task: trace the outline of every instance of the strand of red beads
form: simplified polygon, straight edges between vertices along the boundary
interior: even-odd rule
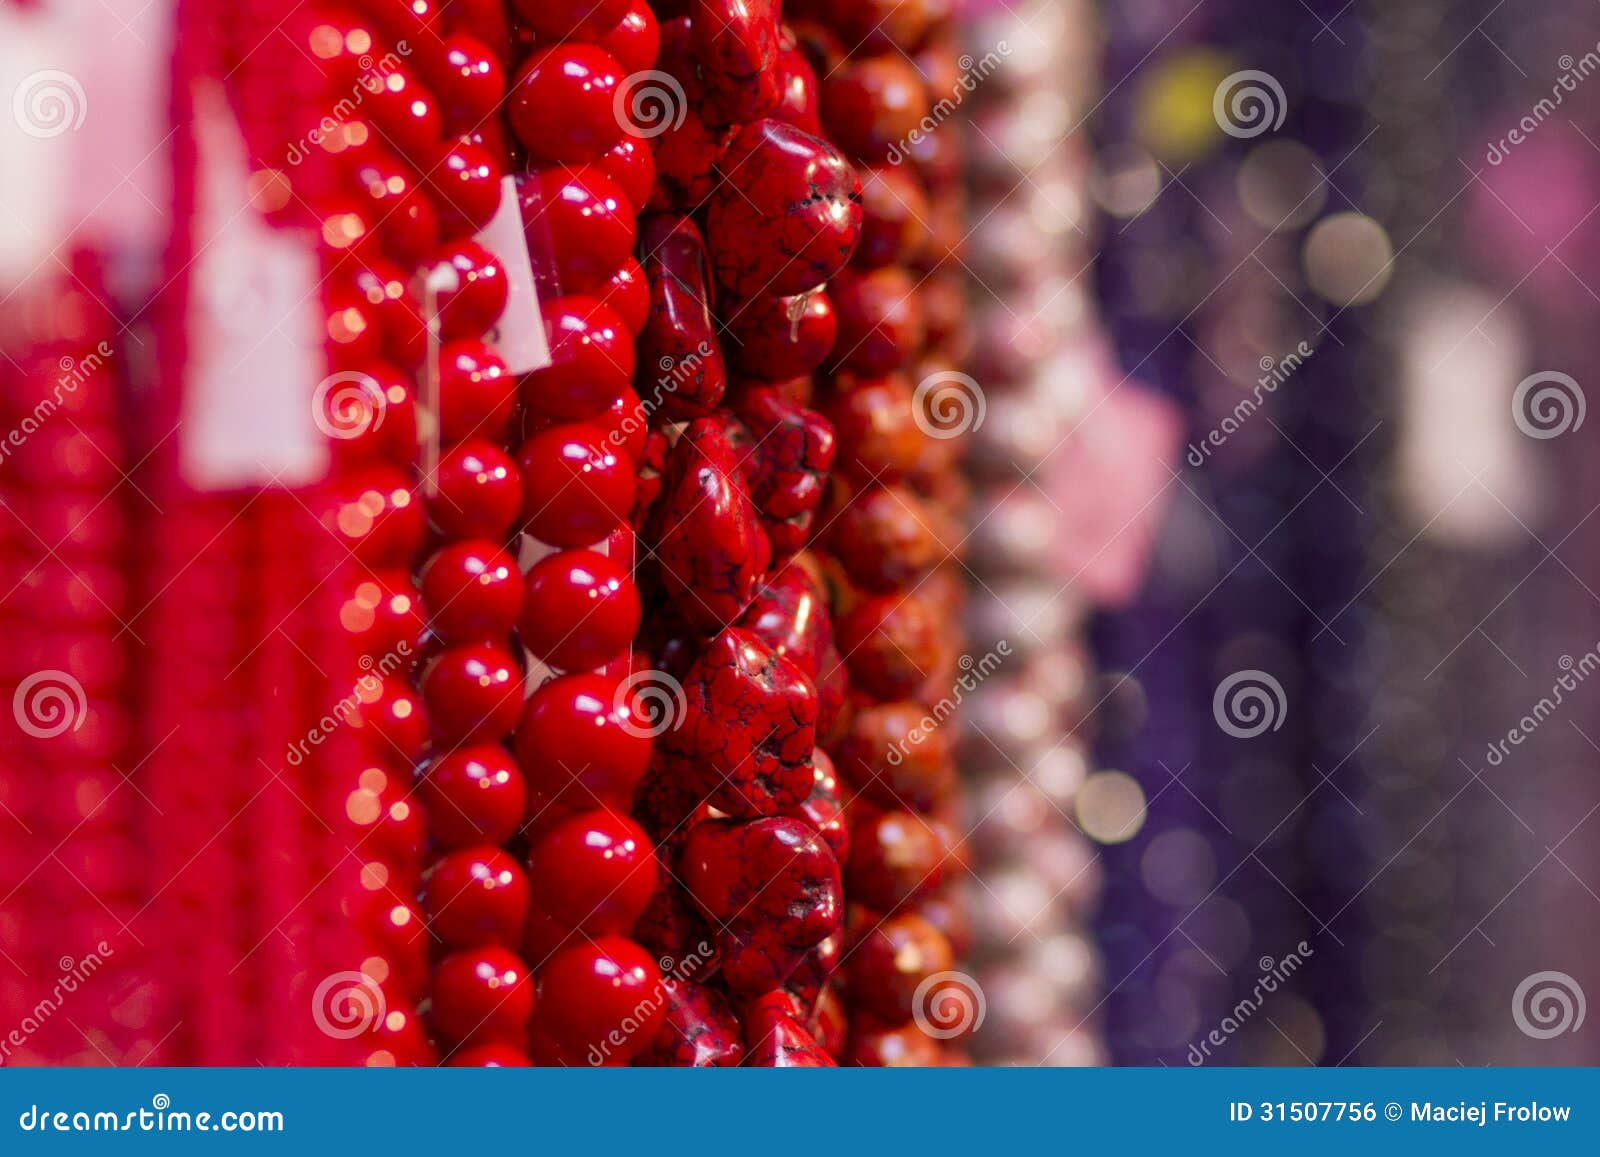
[[[820,77],[820,123],[863,170],[864,226],[852,265],[833,287],[839,332],[820,393],[839,436],[839,468],[830,497],[826,551],[830,593],[851,690],[845,711],[830,741],[841,777],[851,791],[846,886],[851,902],[839,955],[850,1064],[931,1065],[960,1061],[959,1037],[974,1027],[977,994],[954,966],[969,946],[964,911],[951,882],[962,873],[955,722],[946,723],[971,665],[960,629],[965,590],[958,555],[967,487],[958,465],[965,425],[946,421],[945,408],[969,417],[978,400],[959,367],[969,344],[959,249],[963,239],[959,123],[942,123],[929,132],[928,112],[937,99],[958,91],[958,54],[947,4],[899,0],[804,0],[791,8],[798,34]]]
[[[627,1064],[661,1027],[661,975],[655,958],[628,935],[656,889],[655,845],[627,811],[653,751],[652,735],[631,694],[631,648],[642,619],[631,524],[643,427],[632,433],[634,347],[649,308],[643,273],[634,257],[639,211],[651,185],[654,158],[616,107],[624,76],[654,67],[659,33],[648,7],[619,0],[571,3],[517,0],[512,21],[518,60],[506,113],[526,169],[516,181],[553,362],[523,379],[521,397],[525,439],[517,453],[524,498],[524,603],[517,630],[529,662],[531,694],[518,721],[514,749],[529,785],[527,861],[534,894],[526,910],[525,951],[538,977],[538,1005],[529,1028],[530,1059],[539,1064]]]
[[[521,667],[484,618],[517,575],[501,551],[519,506],[515,468],[502,448],[514,403],[515,380],[483,336],[501,319],[508,295],[504,266],[477,238],[499,208],[507,159],[495,116],[504,96],[505,53],[460,30],[483,7],[456,0],[448,17],[423,0],[364,0],[322,7],[308,46],[353,110],[315,141],[339,163],[341,193],[324,217],[332,375],[319,393],[321,423],[336,439],[337,484],[344,498],[330,520],[362,568],[339,614],[361,649],[360,722],[368,759],[344,805],[359,834],[352,849],[361,868],[349,916],[373,946],[361,966],[365,991],[321,993],[322,1002],[347,1001],[346,1019],[369,1020],[367,1064],[427,1064],[465,1041],[485,1010],[510,993],[532,999],[531,977],[521,962],[493,957],[492,905],[516,884],[491,854],[517,827],[495,828],[493,810],[520,787],[520,776],[502,745],[520,700]],[[418,396],[430,380],[437,397],[425,408]],[[419,441],[441,452],[418,462]]]
[[[639,235],[650,305],[637,350],[636,394],[648,426],[634,518],[644,549],[641,577],[649,611],[635,662],[655,706],[656,751],[635,803],[635,816],[657,841],[662,883],[634,932],[666,965],[664,1026],[639,1062],[679,1065],[826,1065],[840,1056],[825,992],[836,958],[843,903],[841,867],[846,851],[840,792],[816,737],[833,726],[845,695],[817,565],[805,553],[834,456],[833,426],[809,404],[809,378],[835,343],[836,321],[827,286],[855,250],[861,227],[861,185],[843,155],[818,132],[816,78],[771,2],[698,1],[655,5],[661,44],[656,73],[632,90],[633,111],[661,113],[648,124],[656,170]]]

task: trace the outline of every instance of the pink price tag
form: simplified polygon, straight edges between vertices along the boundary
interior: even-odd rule
[[[1057,560],[1063,578],[1100,605],[1114,607],[1129,603],[1139,589],[1175,480],[1183,428],[1176,406],[1152,390],[1134,381],[1116,387],[1088,407],[1076,428],[1044,468],[1047,490],[1063,513]]]

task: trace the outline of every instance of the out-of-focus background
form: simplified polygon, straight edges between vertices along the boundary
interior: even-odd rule
[[[1600,532],[1595,419],[1587,418],[1600,296],[1600,10],[1584,0],[1523,4],[1437,0],[1137,0],[1101,6],[1106,42],[1091,192],[1102,219],[1095,294],[1125,374],[1154,388],[1182,414],[1184,450],[1158,488],[1166,509],[1144,585],[1126,604],[1093,620],[1098,706],[1090,723],[1099,767],[1128,773],[1138,790],[1114,803],[1118,838],[1103,849],[1104,891],[1097,917],[1106,1048],[1119,1063],[1567,1064],[1600,1062],[1600,1036],[1583,1013],[1600,980]]]

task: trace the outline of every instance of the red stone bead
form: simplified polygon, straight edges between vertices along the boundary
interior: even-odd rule
[[[531,245],[547,247],[554,264],[552,283],[565,293],[588,293],[605,285],[611,275],[632,254],[637,238],[636,210],[619,184],[596,165],[552,168],[520,181],[524,226]]]
[[[880,701],[911,697],[945,661],[946,635],[935,608],[914,592],[903,594],[897,592],[865,599],[837,624],[838,644],[847,658],[852,686]]]
[[[739,1065],[745,1052],[739,1024],[725,996],[714,988],[669,977],[663,977],[662,986],[666,996],[664,1015],[665,1025],[650,1048],[637,1056],[638,1063],[655,1067],[726,1067]]]
[[[837,929],[843,916],[839,867],[826,843],[807,824],[790,818],[770,817],[751,821],[709,820],[697,824],[690,833],[680,858],[679,875],[688,891],[716,925],[724,981],[733,991],[752,994],[768,992],[785,982],[807,952]]]
[[[802,1015],[810,1013],[821,994],[821,990],[831,979],[838,969],[844,941],[843,929],[834,932],[806,953],[800,964],[785,983],[784,989],[800,1003]]]
[[[499,441],[504,437],[515,408],[517,383],[493,348],[476,338],[447,343],[440,351],[439,380],[439,419],[441,436],[448,445],[476,437]]]
[[[493,218],[499,207],[502,195],[503,168],[493,153],[485,146],[464,140],[451,143],[428,175],[428,188],[440,210],[442,231],[453,239],[480,232]]]
[[[853,582],[867,591],[879,592],[912,586],[945,556],[934,528],[937,517],[914,492],[900,485],[872,486],[850,497],[833,521],[828,538],[829,546]]]
[[[386,261],[373,260],[365,265],[344,270],[335,276],[337,280],[347,277],[352,296],[345,298],[330,290],[330,300],[356,306],[361,309],[369,325],[375,327],[380,352],[399,364],[415,365],[423,358],[426,337],[424,324],[408,285],[408,274]]]
[[[551,365],[524,377],[522,388],[523,401],[529,412],[558,420],[593,420],[606,413],[629,386],[636,366],[632,333],[614,310],[589,296],[568,296],[540,305],[550,334]]]
[[[846,962],[847,992],[854,1006],[871,1016],[893,1025],[910,1020],[914,1010],[913,997],[919,985],[933,974],[950,971],[954,963],[952,948],[941,932],[921,916],[909,911],[896,913],[872,925],[858,936]]]
[[[444,545],[423,567],[420,577],[421,589],[429,611],[432,630],[444,643],[502,643],[522,612],[522,580],[515,558],[489,540],[461,540]]]
[[[627,11],[615,25],[597,39],[597,43],[614,57],[629,76],[655,68],[660,49],[660,32],[656,18],[647,0],[631,0]]]
[[[464,32],[454,30],[437,46],[429,45],[427,55],[443,57],[440,65],[427,69],[427,77],[447,122],[456,131],[465,131],[495,115],[506,92],[506,80],[499,57],[487,44]]]
[[[785,297],[766,295],[724,307],[726,327],[725,354],[730,364],[748,377],[765,381],[783,380],[808,374],[825,360],[836,342],[836,319],[831,299],[821,286],[801,294]]]
[[[555,825],[532,843],[529,854],[529,873],[536,886],[541,906],[558,923],[588,936],[628,932],[648,906],[658,882],[654,847],[643,829],[626,816],[605,808],[578,814]]]
[[[917,49],[934,26],[948,17],[949,9],[946,3],[926,0],[822,0],[828,27],[857,54],[873,56],[894,50],[909,53]]]
[[[887,165],[867,169],[862,176],[863,218],[861,238],[851,261],[862,268],[875,268],[895,263],[905,264],[913,260],[930,239],[932,212],[920,182],[903,167]]]
[[[660,973],[654,958],[634,942],[621,936],[607,936],[566,948],[546,964],[539,976],[541,1014],[537,1025],[568,1050],[582,1054],[591,1065],[625,1062],[651,1044],[663,1021],[664,1005]]]
[[[861,222],[860,183],[843,156],[826,141],[780,121],[768,119],[745,125],[728,145],[718,164],[725,181],[713,192],[708,206],[707,233],[716,280],[740,297],[797,294],[827,281],[847,262],[857,242]]]
[[[542,40],[572,39],[585,40],[596,39],[617,23],[627,12],[630,0],[513,0],[513,6],[526,25]]]
[[[628,204],[636,210],[645,206],[649,200],[655,177],[654,154],[648,141],[630,135],[623,138],[589,168],[600,172],[609,177],[626,196]]]
[[[509,16],[504,0],[448,0],[441,14],[447,29],[452,32],[468,31],[490,48],[503,66],[511,59],[511,37]]]
[[[432,198],[420,188],[415,174],[389,150],[375,148],[358,160],[354,175],[355,182],[370,200],[375,231],[384,249],[392,259],[408,267],[418,266],[440,241],[440,220]]]
[[[514,658],[502,647],[485,644],[470,644],[445,649],[427,665],[419,682],[435,731],[449,743],[495,740],[506,735],[515,727],[522,703],[522,673]]]
[[[477,1044],[500,1043],[521,1047],[526,1039],[528,1021],[536,1006],[535,984],[524,963],[513,953],[496,945],[455,952],[442,959],[433,972],[431,998],[431,1021],[437,1032],[449,1042]]]
[[[372,76],[363,82],[363,109],[387,144],[420,171],[427,171],[436,160],[443,135],[443,120],[432,93],[417,79],[403,63],[392,61],[383,76]]]
[[[649,433],[648,423],[649,414],[638,397],[631,388],[626,388],[605,414],[595,418],[594,424],[605,430],[608,442],[621,448],[636,465],[643,464]]]
[[[563,550],[540,561],[527,573],[519,637],[526,648],[553,668],[569,671],[595,668],[628,651],[639,626],[641,610],[638,590],[626,566],[608,556],[587,550]]]
[[[911,147],[910,136],[916,130],[926,137],[938,136],[923,129],[923,121],[930,115],[926,89],[916,69],[897,52],[880,56],[852,59],[821,82],[820,90],[820,116],[827,136],[849,155],[865,162],[889,161],[897,164]]]
[[[719,405],[726,387],[726,374],[717,331],[711,308],[712,296],[708,260],[699,230],[688,217],[657,215],[646,219],[641,230],[644,272],[649,282],[649,312],[638,339],[639,391],[653,412],[685,417],[704,415]]]
[[[511,124],[532,165],[581,164],[597,160],[621,138],[624,129],[613,107],[616,89],[625,74],[614,57],[596,46],[569,42],[542,49],[529,59],[512,85],[508,107]]]
[[[948,851],[938,830],[922,817],[895,807],[885,811],[862,810],[851,830],[851,846],[845,872],[850,898],[878,911],[889,912],[936,889],[944,880]]]
[[[835,391],[824,406],[838,440],[838,466],[849,476],[864,483],[869,481],[898,482],[917,467],[929,438],[917,422],[913,387],[903,374],[889,374],[881,377],[859,378],[846,374],[835,380]]]
[[[789,563],[773,574],[763,586],[738,624],[758,637],[777,653],[795,664],[814,680],[821,673],[824,660],[832,644],[831,622],[824,593],[809,571],[797,563]]]
[[[508,751],[497,743],[456,748],[424,767],[419,790],[428,807],[432,839],[443,849],[452,850],[478,844],[506,844],[517,834],[525,817],[527,798],[525,778]]]
[[[374,1011],[382,1007],[383,1015],[374,1022],[369,1033],[363,1035],[360,1045],[368,1050],[364,1064],[369,1067],[433,1065],[437,1058],[419,1018],[407,1001],[384,995],[376,1005],[367,1007]]]
[[[420,601],[405,569],[394,568],[376,571],[357,582],[339,608],[340,626],[350,634],[359,651],[373,666],[390,657],[410,658],[418,653],[424,623]]]
[[[955,774],[951,753],[951,737],[915,702],[901,701],[863,706],[854,713],[844,737],[833,748],[834,759],[846,780],[870,799],[886,807],[902,807],[926,813],[946,799],[954,787]]]
[[[801,1011],[791,994],[779,991],[767,993],[751,1003],[744,1013],[746,1044],[746,1057],[743,1063],[752,1067],[832,1067],[835,1062],[819,1045],[800,1019]]]
[[[435,861],[424,875],[421,902],[431,930],[449,950],[495,945],[515,949],[521,946],[524,919],[529,901],[528,879],[518,862],[497,846],[479,845],[448,853]]]
[[[903,366],[923,347],[924,329],[915,280],[903,266],[887,266],[871,271],[845,270],[829,287],[837,317],[837,337],[831,360],[836,366],[865,375],[886,374]]]
[[[824,498],[824,484],[834,456],[834,437],[831,423],[822,415],[785,398],[776,389],[746,389],[734,408],[749,436],[749,444],[737,444],[744,476],[765,528],[775,559],[787,559],[801,549],[809,536],[815,510]]]
[[[861,1016],[852,1022],[848,1048],[843,1064],[870,1067],[937,1067],[943,1065],[943,1055],[938,1042],[931,1038],[915,1023],[887,1025],[866,1016]]]
[[[560,547],[584,547],[599,541],[629,517],[634,491],[633,465],[625,455],[608,443],[604,430],[587,423],[567,423],[538,432],[526,441],[518,453],[528,531],[542,541]]]
[[[597,292],[598,299],[616,312],[632,336],[637,337],[643,329],[650,310],[650,289],[640,264],[630,257],[612,274],[605,287]]]
[[[437,301],[442,336],[446,340],[479,337],[493,326],[504,311],[507,295],[507,284],[504,268],[497,257],[475,241],[456,240],[436,251],[425,273],[431,274],[440,267],[447,266],[455,272],[457,288],[439,291]]]
[[[738,458],[718,422],[703,418],[687,426],[674,447],[663,497],[657,511],[655,526],[656,549],[664,583],[684,621],[704,631],[713,632],[736,620],[755,593],[770,564],[770,548],[739,471]]]
[[[767,116],[780,101],[778,17],[774,0],[693,0],[691,7],[691,42],[693,57],[699,69],[704,95],[702,114],[715,123],[742,124]]]
[[[390,467],[372,469],[337,481],[337,500],[325,520],[343,543],[366,565],[376,568],[407,566],[421,544],[425,533],[424,516],[404,474]]]
[[[825,751],[819,747],[813,753],[814,782],[811,794],[789,814],[806,821],[826,840],[841,865],[848,864],[851,847],[851,830],[846,818],[840,785],[833,763]]]
[[[780,36],[779,73],[780,99],[770,115],[815,136],[821,136],[817,79],[814,70],[797,44],[785,44]]]
[[[415,762],[425,748],[429,734],[429,720],[420,697],[407,679],[398,677],[382,678],[368,675],[366,679],[377,680],[370,690],[366,684],[360,689],[362,702],[359,726],[371,728],[378,738],[378,750],[392,754],[397,759]]]
[[[626,808],[651,756],[652,743],[647,720],[637,711],[622,677],[571,673],[551,680],[537,689],[527,703],[516,730],[515,745],[518,762],[528,779],[534,812],[553,807],[551,817],[603,805]]]
[[[504,540],[520,512],[523,499],[521,477],[515,463],[493,443],[473,438],[450,448],[442,455],[435,481],[436,487],[428,502],[428,518],[436,530],[449,537]]]
[[[507,1044],[489,1044],[457,1050],[444,1062],[450,1067],[529,1067],[533,1063],[525,1053]]]

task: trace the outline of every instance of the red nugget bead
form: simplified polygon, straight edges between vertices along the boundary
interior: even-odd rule
[[[746,375],[764,381],[777,381],[806,375],[824,362],[835,343],[837,324],[832,301],[821,286],[787,298],[767,295],[725,307],[724,313],[727,330],[725,349],[728,362]]]
[[[658,214],[646,219],[640,232],[645,254],[642,268],[649,282],[649,312],[639,336],[639,378],[637,391],[653,408],[679,418],[706,414],[721,402],[726,386],[725,367],[713,315],[708,260],[700,232],[689,218]]]
[[[542,559],[527,573],[519,637],[528,650],[554,668],[570,671],[598,667],[628,650],[640,624],[641,609],[638,591],[626,567],[610,557],[589,550],[567,550]]]
[[[522,610],[522,580],[515,560],[504,550],[488,540],[463,540],[445,545],[425,564],[420,577],[422,594],[428,608],[433,632],[446,643],[503,642]]]
[[[773,816],[751,821],[707,820],[692,828],[680,858],[680,877],[693,898],[715,923],[725,983],[737,993],[765,993],[785,983],[806,954],[838,928],[843,914],[839,867],[828,845],[803,821]]]
[[[630,516],[635,484],[632,462],[609,442],[603,429],[587,423],[570,423],[550,427],[531,436],[518,452],[528,531],[542,541],[560,547],[585,547],[600,541]]]
[[[501,647],[484,644],[470,644],[445,650],[427,665],[419,684],[436,731],[450,743],[498,739],[509,733],[516,724],[522,701],[522,674],[514,658]]]
[[[851,685],[880,701],[911,697],[946,660],[944,629],[933,607],[916,593],[902,594],[897,592],[866,599],[840,620],[836,630],[840,648],[847,657]]]
[[[628,931],[649,905],[658,881],[654,846],[638,823],[608,808],[580,813],[550,828],[531,845],[528,868],[543,910],[561,925],[590,937]]]
[[[745,1052],[739,1024],[725,996],[716,989],[667,976],[662,979],[662,986],[666,996],[664,1015],[665,1025],[650,1048],[636,1057],[637,1063],[659,1067],[724,1067],[739,1065]]]
[[[722,811],[739,816],[771,815],[793,810],[811,793],[814,777],[810,761],[814,750],[817,701],[814,685],[802,671],[746,630],[728,627],[709,644],[689,670],[682,683],[686,704],[681,720],[656,740],[663,757],[675,761],[680,780]]]
[[[494,945],[510,948],[520,947],[529,897],[528,880],[519,864],[498,846],[480,845],[449,853],[435,862],[424,875],[421,902],[432,932],[452,950]]]
[[[755,593],[770,564],[770,546],[750,500],[734,451],[717,421],[704,419],[692,422],[681,435],[671,457],[666,487],[656,516],[656,548],[666,586],[684,620],[703,631],[715,631],[736,620]]]
[[[943,880],[949,851],[939,833],[929,822],[912,813],[897,808],[884,811],[869,810],[861,813],[852,827],[850,849],[846,865],[846,878],[851,899],[883,912],[892,911],[907,901],[919,899],[939,887]]]
[[[716,280],[741,297],[796,294],[828,281],[849,259],[857,242],[862,218],[860,182],[842,156],[829,142],[778,120],[768,119],[745,125],[727,146],[718,165],[724,179],[710,198],[706,228]]]
[[[829,287],[837,317],[837,337],[831,361],[840,368],[867,375],[886,374],[903,366],[923,346],[924,328],[915,279],[901,266],[888,266],[868,272],[847,269]]]
[[[754,1067],[833,1067],[835,1063],[801,1022],[801,1011],[793,996],[780,990],[765,994],[745,1009],[746,1065]]]
[[[951,946],[942,933],[925,919],[913,912],[901,912],[890,916],[869,928],[857,939],[845,963],[847,990],[853,1006],[886,1023],[897,1024],[910,1020],[915,1010],[913,999],[920,985],[932,975],[950,970],[955,962]]]
[[[693,0],[691,11],[691,46],[704,88],[703,114],[715,123],[744,124],[770,114],[781,98],[779,63],[779,32],[775,0]]]
[[[535,984],[525,965],[516,955],[496,945],[455,952],[441,960],[433,971],[431,997],[431,1022],[440,1035],[454,1043],[503,1043],[520,1047],[527,1037],[527,1023],[535,1008]]]
[[[626,74],[613,56],[593,45],[568,42],[541,50],[528,60],[511,87],[508,112],[512,127],[533,165],[582,164],[598,159],[620,139],[624,131],[613,105],[618,84]]]
[[[591,1065],[624,1063],[651,1045],[663,1022],[664,1010],[661,975],[654,958],[633,941],[620,936],[603,936],[593,941],[571,946],[558,953],[540,972],[540,1013],[535,1028],[548,1034],[567,1051],[578,1053]]]

